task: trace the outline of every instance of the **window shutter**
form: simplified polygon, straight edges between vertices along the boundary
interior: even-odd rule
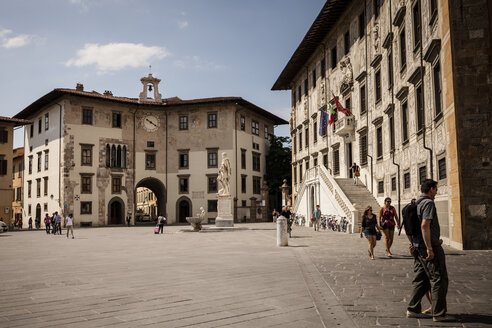
[[[1,173],[2,175],[6,175],[7,173],[7,160],[1,160],[0,163],[1,169]]]
[[[8,132],[7,130],[3,130],[2,133],[2,143],[7,143],[8,141]]]

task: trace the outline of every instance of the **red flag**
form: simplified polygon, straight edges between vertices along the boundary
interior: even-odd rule
[[[332,93],[338,111],[343,113],[347,116],[353,115],[352,114],[349,108],[344,108],[340,103],[337,97]]]
[[[331,106],[333,105],[329,104],[330,118],[329,123],[330,127],[332,123],[333,124],[335,119],[336,109]]]

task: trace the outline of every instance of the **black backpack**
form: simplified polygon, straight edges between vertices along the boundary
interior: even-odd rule
[[[421,235],[421,222],[418,217],[417,210],[417,204],[410,203],[404,207],[402,211],[403,221],[403,225],[405,229],[406,236],[417,236]]]

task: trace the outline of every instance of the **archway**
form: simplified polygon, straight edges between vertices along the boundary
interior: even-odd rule
[[[38,203],[36,207],[36,214],[35,218],[37,219],[41,219],[41,205]]]
[[[136,184],[135,191],[136,198],[135,211],[136,209],[135,218],[135,222],[149,221],[156,220],[159,215],[167,216],[166,209],[166,190],[164,184],[156,178],[149,177],[143,179]]]
[[[313,185],[310,189],[310,201],[309,208],[310,212],[308,213],[309,215],[309,217],[311,217],[313,212],[314,212],[315,206],[315,198],[316,200],[315,193],[315,189]]]
[[[120,224],[124,224],[125,211],[125,205],[122,199],[118,197],[115,197],[109,202],[108,207],[108,225]]]
[[[187,223],[186,218],[187,217],[191,216],[192,210],[192,203],[191,201],[188,197],[184,196],[180,198],[179,198],[176,203],[176,222],[179,223]]]

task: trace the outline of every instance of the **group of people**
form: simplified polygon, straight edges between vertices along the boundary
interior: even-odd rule
[[[58,233],[62,236],[62,218],[58,212],[54,212],[51,217],[47,212],[44,219],[44,221],[47,235],[48,234],[56,235]],[[68,239],[71,232],[72,239],[74,239],[73,228],[73,215],[69,214],[64,221],[66,229],[66,236]]]

